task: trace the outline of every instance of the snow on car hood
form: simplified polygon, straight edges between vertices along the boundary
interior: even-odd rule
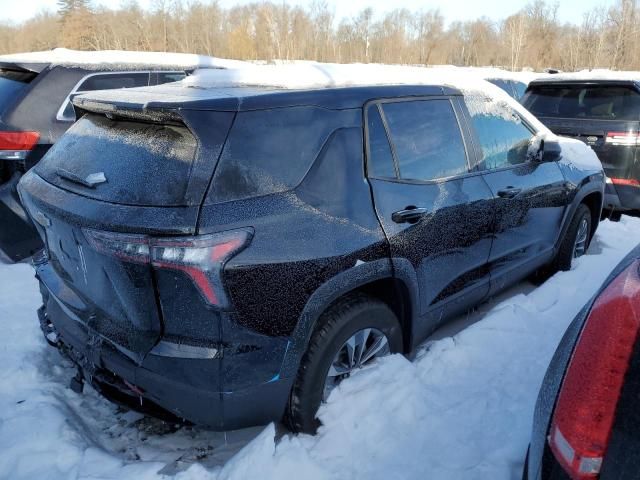
[[[0,62],[27,63],[43,63],[71,67],[80,67],[88,69],[109,69],[118,70],[124,67],[132,68],[157,67],[169,67],[189,69],[202,68],[239,68],[246,62],[218,58],[202,55],[178,53],[123,51],[119,50],[81,51],[62,48],[56,48],[49,51],[45,51],[0,55]]]
[[[593,149],[580,140],[564,137],[554,135],[562,149],[562,157],[560,161],[561,162],[581,169],[603,171],[602,164],[593,150]]]

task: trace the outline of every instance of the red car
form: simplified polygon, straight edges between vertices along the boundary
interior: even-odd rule
[[[573,321],[556,351],[541,388],[534,417],[533,433],[523,478],[541,480],[573,479],[627,480],[640,478],[640,345],[637,340],[640,329],[640,245],[619,264],[593,299]]]

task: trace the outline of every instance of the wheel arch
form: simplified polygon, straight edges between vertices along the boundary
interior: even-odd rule
[[[580,203],[586,205],[589,209],[591,213],[591,222],[592,226],[590,234],[590,241],[594,235],[601,218],[602,212],[603,201],[604,197],[600,191],[593,191],[588,193],[587,193],[581,198]]]
[[[405,353],[410,351],[413,332],[413,320],[417,311],[417,282],[415,273],[409,262],[403,259],[398,262],[387,259],[379,259],[355,266],[336,275],[319,287],[309,298],[299,318],[298,323],[291,336],[281,373],[282,377],[294,376],[297,372],[300,361],[307,348],[310,339],[320,317],[328,308],[338,300],[354,293],[364,293],[380,300],[387,304],[397,316],[403,333],[403,345]]]
[[[590,209],[592,221],[591,236],[592,239],[600,220],[604,196],[604,182],[599,182],[589,179],[592,177],[587,177],[581,184],[572,201],[566,211],[563,221],[561,230],[556,242],[556,252],[558,251],[579,205],[584,204]]]

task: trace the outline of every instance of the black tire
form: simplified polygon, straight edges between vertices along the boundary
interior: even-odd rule
[[[587,237],[585,249],[585,254],[588,249],[591,238],[592,226],[592,218],[590,209],[584,204],[580,204],[577,209],[566,232],[558,252],[551,265],[552,272],[562,271],[566,271],[570,270],[574,256],[576,244],[576,238],[578,234],[579,228],[582,222],[586,220],[587,228]]]
[[[347,340],[360,330],[367,328],[376,328],[386,336],[391,354],[402,352],[402,333],[400,325],[394,313],[385,303],[363,294],[354,294],[340,299],[327,309],[319,319],[317,326],[310,339],[309,345],[301,361],[296,379],[292,389],[284,420],[286,425],[294,432],[315,433],[320,423],[316,416],[317,411],[321,403],[327,374],[335,356]]]
[[[528,447],[523,468],[522,476],[522,480],[528,480],[529,476],[528,477],[529,461],[530,451],[530,447]]]

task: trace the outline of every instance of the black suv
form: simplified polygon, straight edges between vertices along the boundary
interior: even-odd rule
[[[42,244],[19,202],[16,186],[21,176],[39,160],[73,123],[76,118],[70,99],[77,94],[94,90],[127,88],[162,84],[183,79],[197,64],[190,67],[153,64],[143,52],[135,62],[131,64],[132,52],[123,52],[124,60],[118,60],[118,52],[108,52],[113,59],[108,62],[100,61],[104,52],[76,52],[58,49],[50,52],[41,52],[4,56],[0,56],[0,261],[20,261],[42,248]],[[92,58],[98,59],[96,63],[87,63]],[[171,54],[171,58],[181,58],[181,55]],[[62,52],[64,61],[58,61]]]
[[[192,88],[183,82],[160,87],[95,93],[74,98],[80,119],[19,184],[21,198],[47,246],[34,260],[44,301],[38,315],[48,342],[64,351],[80,368],[75,387],[87,379],[108,398],[151,410],[158,409],[215,429],[232,429],[284,418],[295,431],[314,431],[316,409],[342,379],[386,353],[411,351],[446,320],[543,267],[568,269],[573,257],[585,253],[601,214],[605,178],[595,155],[579,141],[557,139],[512,99],[440,85],[360,86],[289,90],[266,87]]]
[[[604,207],[606,212],[614,219],[618,219],[622,212],[640,213],[640,158],[638,152],[640,133],[640,81],[606,79],[590,78],[585,74],[551,76],[531,83],[521,103],[525,106],[556,134],[577,138],[591,147],[597,154],[601,161],[608,179]]]

